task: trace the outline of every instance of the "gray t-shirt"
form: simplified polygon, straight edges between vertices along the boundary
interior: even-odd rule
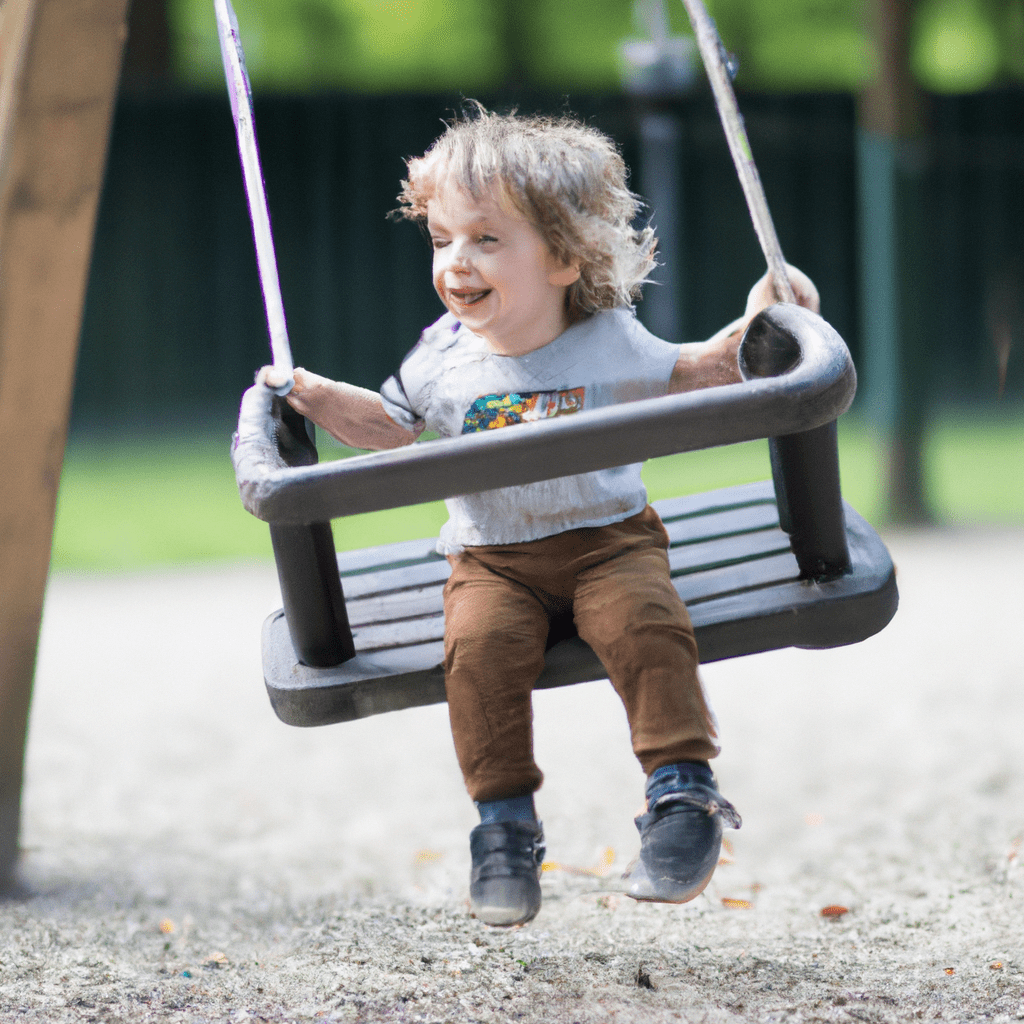
[[[406,356],[398,373],[380,388],[385,410],[393,420],[413,430],[421,424],[445,437],[568,414],[626,401],[665,395],[680,348],[654,337],[639,322],[630,308],[602,311],[572,326],[544,347],[519,357],[500,355],[448,313],[424,331],[417,346]],[[637,464],[446,499],[450,518],[441,531],[437,550],[452,554],[468,546],[517,543],[537,539],[577,528],[600,526],[622,520],[644,509],[648,499]]]

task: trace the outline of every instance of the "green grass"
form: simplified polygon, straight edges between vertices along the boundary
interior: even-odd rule
[[[52,563],[55,569],[125,570],[154,565],[216,560],[272,557],[267,526],[246,513],[239,504],[225,437],[201,436],[189,440],[168,435],[139,437],[129,441],[70,440],[60,490]],[[1024,525],[1024,417],[943,417],[930,432],[926,461],[929,498],[940,523],[996,523]],[[644,470],[652,500],[766,478],[769,474],[766,441],[654,459]],[[844,496],[871,522],[884,523],[884,453],[877,435],[849,416],[839,423]],[[435,503],[335,520],[334,531],[338,550],[436,534],[446,515],[442,503]]]

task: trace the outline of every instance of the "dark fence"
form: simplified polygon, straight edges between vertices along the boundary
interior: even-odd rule
[[[74,405],[75,426],[222,424],[229,430],[240,394],[267,356],[266,329],[227,97],[174,96],[143,101],[126,99],[117,108],[86,307]],[[407,155],[422,153],[458,102],[450,97],[319,97],[258,99],[256,117],[295,362],[336,378],[376,388],[416,340],[420,329],[442,311],[430,283],[428,248],[417,225],[388,221]],[[1020,240],[1024,232],[1024,94],[1017,92],[935,101],[932,142],[923,153],[929,217],[921,245],[927,256],[932,362],[926,387],[931,397],[994,398],[999,373],[990,320],[1005,309],[1019,337]],[[847,97],[741,97],[741,105],[785,254],[814,277],[823,295],[824,313],[859,356],[854,102]],[[745,294],[764,268],[710,98],[699,94],[674,105],[683,133],[679,229],[685,258],[660,274],[673,276],[679,292],[683,341],[705,337],[742,311]],[[614,135],[634,170],[642,161],[636,105],[620,96],[522,102],[525,110],[571,110]],[[1010,357],[1006,393],[1020,397],[1024,382],[1019,359]]]

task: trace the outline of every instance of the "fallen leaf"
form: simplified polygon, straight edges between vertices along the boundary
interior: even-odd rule
[[[162,934],[172,934],[175,930],[175,925],[173,921],[167,918],[164,919],[159,922],[159,929]]]
[[[422,864],[440,861],[444,856],[443,852],[436,851],[428,849],[420,849],[414,855],[414,864]]]
[[[571,875],[590,877],[601,877],[602,872],[596,869],[590,868],[585,868],[553,862],[545,862],[542,866],[542,871],[552,871],[559,870]]]
[[[946,974],[949,975],[954,975],[955,973],[955,968],[949,967],[948,967],[944,969]]]
[[[753,903],[749,900],[734,898],[728,898],[726,897],[721,900],[723,906],[729,909],[750,909],[753,907]]]
[[[998,961],[990,964],[989,966],[991,970],[1003,970],[1003,963]]]
[[[821,909],[820,913],[822,917],[831,918],[837,918],[841,917],[849,912],[849,908],[841,905],[828,905]]]
[[[606,847],[603,852],[599,864],[595,867],[591,868],[574,866],[552,861],[543,862],[541,868],[542,872],[563,871],[571,875],[602,878],[607,875],[615,860],[615,850],[611,847]]]

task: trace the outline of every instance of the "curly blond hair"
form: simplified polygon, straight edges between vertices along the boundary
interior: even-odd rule
[[[613,141],[601,132],[569,117],[555,118],[492,113],[475,101],[467,114],[452,121],[423,156],[407,159],[408,178],[403,181],[396,216],[417,221],[426,220],[428,202],[443,188],[455,184],[476,199],[487,197],[511,206],[532,223],[561,262],[579,267],[580,278],[568,288],[567,307],[571,322],[598,311],[632,304],[641,294],[641,285],[655,267],[656,238],[651,227],[635,230],[631,224],[643,205],[627,186],[627,168]]]

